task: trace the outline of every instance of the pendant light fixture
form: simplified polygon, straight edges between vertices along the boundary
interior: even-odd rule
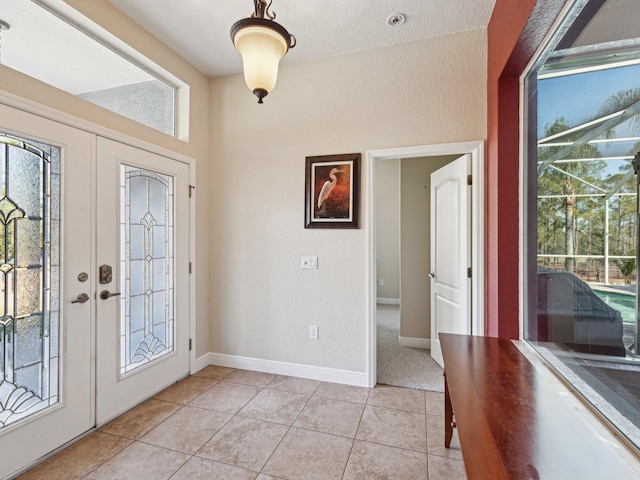
[[[263,104],[263,98],[275,87],[277,78],[279,62],[289,49],[295,47],[296,43],[295,37],[289,34],[286,29],[274,21],[276,15],[270,12],[271,2],[267,5],[267,0],[254,0],[254,6],[255,10],[251,17],[240,20],[231,27],[231,38],[236,48],[242,57],[245,81],[250,90],[258,97],[258,103]]]

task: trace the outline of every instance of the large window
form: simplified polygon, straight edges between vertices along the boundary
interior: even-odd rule
[[[528,186],[525,193],[527,250],[525,299],[525,336],[572,385],[636,445],[640,448],[640,366],[637,305],[638,205],[638,180],[636,170],[640,169],[640,43],[636,19],[640,17],[640,3],[635,0],[573,0],[563,22],[527,76],[525,86],[527,132],[525,166]]]

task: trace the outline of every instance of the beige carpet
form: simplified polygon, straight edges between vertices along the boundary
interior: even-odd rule
[[[399,345],[400,310],[398,306],[390,305],[378,305],[377,310],[377,383],[423,390],[444,392],[443,370],[430,356],[430,350],[405,347]]]

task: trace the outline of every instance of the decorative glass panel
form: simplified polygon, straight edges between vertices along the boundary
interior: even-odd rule
[[[14,137],[0,132],[0,410],[0,429],[58,402],[59,354],[58,322],[59,272],[59,178],[60,148]]]
[[[175,339],[173,292],[174,233],[173,228],[173,177],[122,164],[121,171],[122,206],[121,225],[122,238],[121,245],[121,287],[123,294],[121,301],[120,355],[120,370],[122,375],[174,351]]]

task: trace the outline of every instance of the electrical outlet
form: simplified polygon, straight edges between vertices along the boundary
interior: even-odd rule
[[[309,338],[313,340],[317,340],[318,338],[318,326],[310,326],[309,329]]]
[[[384,279],[380,278],[378,281],[378,285],[380,286],[384,286]]]

